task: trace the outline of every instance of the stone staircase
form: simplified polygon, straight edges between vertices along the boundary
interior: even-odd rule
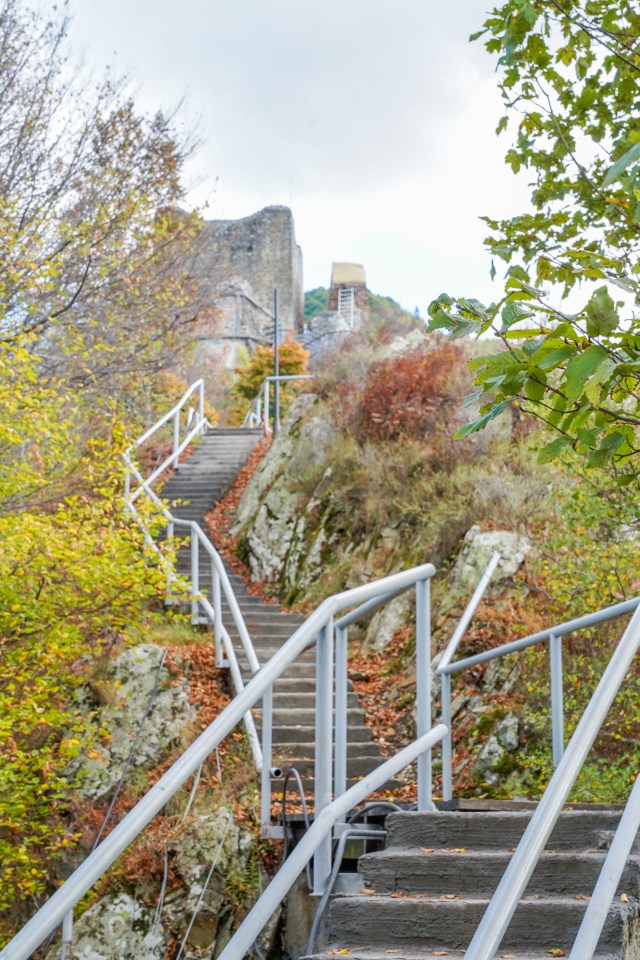
[[[262,435],[262,431],[242,428],[215,428],[207,431],[191,455],[163,486],[162,493],[176,516],[196,521],[205,531],[204,516],[226,492]],[[313,793],[313,759],[315,735],[314,705],[315,701],[315,652],[313,648],[304,652],[274,687],[273,765],[285,771],[294,766],[302,776],[306,793]],[[250,593],[243,579],[226,568],[229,578],[260,663],[266,662],[303,622],[304,617],[283,611],[277,604],[265,602]],[[380,751],[364,721],[364,715],[350,686],[348,706],[348,774],[351,782],[369,772],[381,762]],[[250,679],[251,673],[226,601],[223,595],[223,621],[233,641],[245,683]],[[211,571],[209,558],[201,546],[199,562],[201,590],[211,597]],[[190,547],[186,545],[178,557],[178,571],[188,577],[190,569]],[[274,779],[274,792],[281,791],[283,780]],[[292,784],[292,800],[297,797]],[[258,730],[261,723],[257,714]]]
[[[323,960],[342,952],[354,960],[409,960],[439,956],[462,958],[532,813],[515,809],[468,810],[430,813],[395,813],[388,816],[386,849],[360,857],[358,866],[361,882],[359,893],[334,896],[327,923],[328,948],[325,953],[315,955]],[[573,809],[562,813],[495,957],[531,960],[568,955],[621,813],[611,809]],[[640,956],[640,928],[637,899],[640,889],[640,857],[634,853],[629,859],[616,898],[608,915],[595,960],[638,960]]]

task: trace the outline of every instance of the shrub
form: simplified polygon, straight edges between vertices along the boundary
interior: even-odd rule
[[[445,342],[430,350],[421,350],[386,359],[372,365],[365,379],[359,413],[360,422],[354,425],[359,442],[408,439],[419,439],[432,435],[445,427],[449,434],[451,422],[465,394],[470,391],[470,380],[466,369],[467,352],[461,344]]]

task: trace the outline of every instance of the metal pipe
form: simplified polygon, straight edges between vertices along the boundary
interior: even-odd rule
[[[149,486],[172,465],[175,459],[186,449],[189,444],[198,434],[202,432],[202,427],[207,424],[205,420],[203,423],[196,426],[187,434],[178,447],[176,453],[172,451],[161,464],[157,466],[149,476],[143,483]],[[133,501],[138,498],[142,490],[139,488],[130,495],[129,500]],[[144,479],[138,474],[140,480]]]
[[[222,626],[221,591],[220,575],[216,567],[215,561],[211,557],[212,595],[212,604],[214,612],[215,664],[217,668],[223,667]]]
[[[416,582],[416,686],[417,734],[420,739],[431,727],[431,695],[430,604],[429,579]],[[426,751],[418,757],[417,772],[417,805],[419,811],[433,810],[431,755],[430,751]]]
[[[203,379],[199,379],[192,384],[181,398],[170,411],[169,411],[135,441],[132,445],[127,448],[126,454],[129,454],[145,442],[159,429],[172,419],[175,413],[183,407],[194,391],[200,388],[204,383]]]
[[[256,771],[261,774],[264,764],[262,751],[252,712],[249,710],[241,717],[246,731]],[[233,685],[237,695],[243,691],[245,687],[233,644],[226,629],[222,627],[222,639],[227,659]],[[206,607],[208,601],[204,600],[202,604]]]
[[[261,782],[261,830],[264,835],[271,823],[271,779],[272,757],[272,732],[273,710],[273,687],[271,686],[263,693],[262,704],[262,759]]]
[[[279,367],[280,353],[279,330],[279,289],[275,287],[274,292],[274,377],[274,436],[278,435],[280,428],[280,388]]]
[[[269,394],[269,378],[265,378],[264,383],[264,429],[265,435],[271,435],[271,429],[269,420],[270,416],[269,403],[270,399]]]
[[[562,638],[551,633],[550,640],[550,675],[551,697],[552,733],[552,750],[554,767],[558,766],[564,751],[564,724],[563,691]]]
[[[201,380],[199,385],[198,398],[198,420],[200,424],[204,421],[205,417],[204,412],[204,380]]]
[[[71,960],[73,949],[73,936],[74,916],[73,909],[65,915],[62,924],[61,947],[61,960]]]
[[[571,951],[569,960],[589,960],[593,957],[612,902],[640,826],[640,776],[635,782],[606,857]]]
[[[500,561],[501,555],[496,550],[492,555],[486,568],[442,656],[439,663],[439,671],[444,669],[451,661],[466,630],[484,594],[492,576]]]
[[[476,655],[459,660],[444,667],[438,666],[436,673],[440,674],[444,672],[452,674],[476,665],[523,649],[549,639],[551,635],[561,636],[611,620],[636,610],[640,602],[640,596],[633,599],[622,602],[584,616],[554,626],[524,638],[511,642]]]
[[[364,618],[375,611],[380,607],[401,595],[408,588],[402,588],[372,599],[339,619],[336,623],[336,628],[348,627],[353,623]]]
[[[327,598],[306,620],[249,682],[239,695],[223,710],[121,821],[96,849],[50,898],[0,953],[0,960],[25,960],[61,922],[63,918],[103,874],[167,802],[184,784],[260,698],[266,690],[313,640],[332,615],[366,601],[379,592],[386,592],[434,575],[436,570],[431,563],[378,580]],[[386,768],[383,782],[397,771]],[[406,760],[398,769],[410,761]]]
[[[508,926],[536,864],[588,753],[640,645],[640,609],[637,609],[612,655],[609,663],[531,819],[465,954],[465,960],[492,960]]]
[[[441,723],[406,747],[393,757],[386,761],[323,809],[315,818],[314,822],[296,846],[249,913],[217,960],[238,960],[248,953],[255,940],[323,840],[330,837],[334,824],[368,796],[424,752],[431,749],[445,734],[446,728]]]
[[[196,532],[192,527],[191,535],[191,623],[195,625],[198,623],[198,606],[199,582],[199,540]]]
[[[332,802],[333,696],[333,618],[331,615],[318,635],[316,645],[316,713],[314,778],[315,778],[315,817]],[[331,871],[331,838],[327,837],[320,845],[314,856],[313,883],[313,895],[321,895]]]
[[[442,742],[442,794],[445,801],[451,800],[453,796],[453,782],[452,759],[453,750],[451,720],[451,678],[449,674],[443,673],[441,677],[441,722],[449,729]]]
[[[340,627],[336,625],[335,632],[336,653],[335,682],[335,747],[334,770],[334,790],[336,795],[343,793],[347,788],[347,746],[348,704],[348,631],[346,627]]]
[[[179,463],[179,452],[178,452],[180,444],[180,414],[178,410],[174,415],[173,426],[173,468],[178,471]]]

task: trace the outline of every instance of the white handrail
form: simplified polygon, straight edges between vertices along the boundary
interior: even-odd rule
[[[211,753],[273,685],[304,649],[314,644],[330,620],[338,613],[365,602],[380,593],[387,593],[403,586],[407,589],[419,582],[431,579],[436,572],[432,564],[423,565],[340,593],[328,598],[317,608],[249,682],[243,689],[120,822],[0,953],[0,960],[26,960],[72,909],[172,797],[196,771]],[[331,751],[331,742],[322,746]]]
[[[640,645],[640,606],[633,615],[579,723],[564,754],[547,787],[518,845],[465,954],[465,960],[492,960],[495,954],[571,789]]]
[[[273,878],[220,955],[218,960],[239,960],[246,955],[264,927],[320,845],[331,833],[333,827],[346,814],[408,765],[432,749],[445,735],[447,730],[444,725],[438,724],[368,774],[322,810]]]
[[[270,424],[270,385],[288,381],[314,379],[315,374],[300,374],[298,375],[287,375],[269,376],[264,379],[256,396],[251,403],[250,407],[243,420],[242,427],[255,427],[261,426],[268,437],[272,432]]]
[[[167,423],[178,413],[183,409],[186,402],[196,390],[198,391],[199,409],[199,420],[204,420],[204,379],[199,379],[192,384],[181,398],[170,411],[162,417],[129,447],[126,452],[129,454],[144,443],[159,429]]]

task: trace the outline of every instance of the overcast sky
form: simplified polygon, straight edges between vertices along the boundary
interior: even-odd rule
[[[92,70],[109,66],[132,77],[139,103],[148,109],[174,104],[186,94],[186,116],[198,124],[202,145],[189,169],[192,204],[208,202],[207,219],[243,217],[273,203],[291,206],[303,254],[305,289],[328,284],[332,260],[364,263],[369,287],[423,313],[429,301],[442,291],[491,299],[490,262],[481,242],[487,231],[478,216],[514,213],[526,204],[526,186],[515,179],[502,160],[507,141],[493,133],[501,112],[493,59],[467,37],[481,25],[489,0],[321,0],[181,0],[72,0],[71,43]]]

